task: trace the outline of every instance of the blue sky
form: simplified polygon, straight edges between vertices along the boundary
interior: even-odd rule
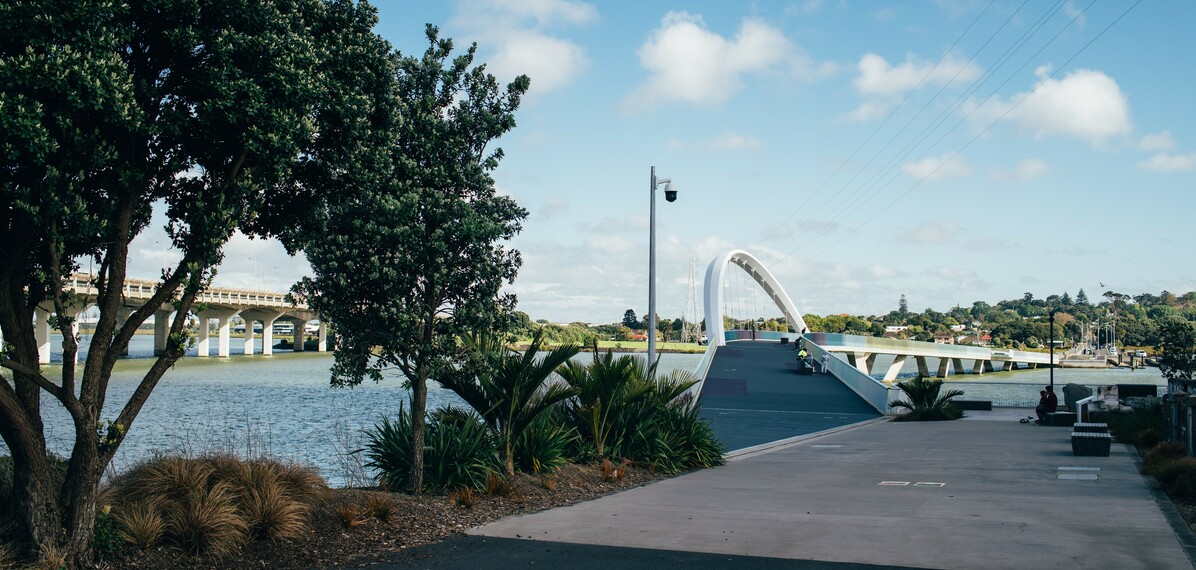
[[[803,2],[619,2],[463,0],[453,2],[379,2],[379,33],[406,54],[424,51],[423,24],[434,23],[462,49],[476,40],[481,61],[503,81],[523,72],[532,78],[532,89],[517,115],[518,127],[498,143],[507,155],[494,175],[500,190],[513,196],[532,213],[514,244],[526,259],[515,286],[522,311],[553,321],[614,322],[628,307],[643,315],[647,306],[648,182],[650,166],[679,186],[679,201],[657,201],[659,314],[677,317],[689,306],[689,265],[693,257],[699,295],[706,266],[720,251],[743,248],[762,258],[804,312],[874,314],[891,311],[903,293],[914,310],[1069,291],[1178,292],[1196,289],[1191,225],[1196,207],[1195,39],[1196,2],[1073,1]],[[305,272],[303,260],[288,260],[277,245],[236,238],[216,285],[283,289]],[[151,276],[164,253],[148,231],[137,247]],[[737,313],[779,314],[747,289]]]

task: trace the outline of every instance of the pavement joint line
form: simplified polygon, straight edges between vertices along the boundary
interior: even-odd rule
[[[889,420],[888,415],[877,418],[873,418],[859,422],[808,434],[801,435],[772,442],[735,450],[724,454],[724,458],[728,463],[784,449],[847,430],[864,427]]]
[[[1056,476],[1058,480],[1080,480],[1093,481],[1100,480],[1098,476],[1094,474],[1084,473],[1060,473]]]

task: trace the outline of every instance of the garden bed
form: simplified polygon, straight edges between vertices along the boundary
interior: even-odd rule
[[[124,549],[96,567],[114,569],[154,569],[163,568],[196,569],[252,568],[297,569],[359,566],[388,556],[401,550],[439,541],[453,535],[511,515],[533,512],[595,498],[616,491],[638,486],[671,476],[630,465],[621,479],[613,480],[604,475],[599,464],[561,466],[549,478],[517,474],[510,497],[492,496],[477,492],[476,503],[470,508],[458,506],[446,495],[415,496],[372,489],[331,489],[324,505],[313,513],[311,528],[300,539],[251,542],[233,554],[220,558],[188,555],[175,547],[156,547],[145,550]],[[389,517],[369,516],[367,512],[371,499],[384,501],[394,507]],[[343,521],[347,512],[359,513],[350,526]]]

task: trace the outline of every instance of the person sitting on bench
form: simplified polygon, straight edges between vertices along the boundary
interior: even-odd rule
[[[1046,386],[1044,390],[1040,392],[1040,401],[1035,410],[1038,417],[1035,423],[1041,425],[1047,424],[1047,414],[1051,414],[1057,412],[1058,400],[1053,390],[1053,386]]]

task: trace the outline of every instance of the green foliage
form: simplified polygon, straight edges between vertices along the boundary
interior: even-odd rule
[[[722,464],[723,448],[706,421],[701,419],[697,408],[690,408],[683,394],[697,382],[687,373],[678,370],[663,379],[655,376],[656,365],[647,366],[642,359],[627,354],[615,358],[609,350],[603,355],[595,349],[593,361],[587,366],[573,361],[561,367],[560,373],[579,393],[563,407],[564,417],[582,435],[575,449],[580,456],[590,453],[598,457],[635,460],[668,472]]]
[[[1163,443],[1156,446],[1145,455],[1143,462],[1145,472],[1155,478],[1172,499],[1185,500],[1191,500],[1196,499],[1196,458],[1188,457],[1183,443]]]
[[[646,366],[642,359],[627,355],[613,356],[612,351],[600,352],[595,344],[593,348],[593,361],[588,366],[571,360],[559,367],[558,372],[567,383],[575,389],[576,395],[566,404],[566,411],[571,423],[577,428],[581,437],[592,443],[598,456],[605,457],[607,444],[618,425],[618,416],[630,405],[648,396],[653,387],[650,381],[656,365]]]
[[[426,27],[429,48],[421,55],[395,58],[392,81],[382,84],[363,136],[367,143],[354,148],[360,167],[340,169],[322,181],[314,198],[318,205],[300,243],[315,273],[296,288],[341,334],[332,371],[333,385],[355,385],[367,378],[380,381],[383,369],[399,368],[411,386],[413,423],[409,480],[415,490],[421,489],[427,381],[448,371],[457,354],[456,339],[472,330],[486,330],[513,312],[514,295],[500,293],[501,286],[512,281],[522,260],[518,252],[502,244],[517,234],[528,212],[509,197],[497,194],[491,174],[504,154],[487,146],[515,126],[514,113],[530,82],[523,75],[504,88],[475,61],[476,46],[453,58],[453,41],[439,38],[436,27]]]
[[[1110,413],[1105,415],[1110,431],[1118,442],[1127,443],[1143,448],[1149,449],[1158,443],[1165,428],[1165,420],[1161,405],[1144,409],[1139,409],[1126,413]]]
[[[159,307],[172,305],[186,313],[222,258],[224,245],[236,230],[260,238],[295,230],[311,201],[300,199],[311,186],[302,182],[318,164],[331,173],[357,169],[345,161],[333,117],[354,120],[365,78],[387,72],[388,46],[373,33],[374,9],[365,3],[304,0],[247,3],[234,0],[173,0],[166,2],[111,2],[100,0],[0,2],[0,210],[6,213],[0,232],[6,264],[0,275],[0,289],[14,293],[0,298],[0,312],[13,322],[31,322],[34,307],[50,305],[59,316],[68,315],[73,295],[60,289],[85,259],[94,260],[98,321],[90,338],[86,362],[76,363],[77,343],[66,317],[53,320],[64,336],[61,378],[41,378],[33,328],[5,326],[6,368],[12,369],[12,389],[1,395],[0,418],[5,443],[19,461],[16,493],[41,495],[13,502],[20,543],[31,551],[59,544],[86,551],[95,527],[87,522],[96,487],[124,434],[167,369],[183,354],[183,319],[178,319],[165,350],[126,403],[109,399],[106,390],[115,363],[134,333]],[[150,223],[155,203],[164,216],[166,236],[182,261],[166,270],[153,300],[129,314],[121,301],[131,243]],[[37,466],[47,460],[40,416],[46,398],[60,399],[80,430],[72,456],[71,480],[60,494]],[[100,417],[105,402],[120,412],[109,427],[93,431],[88,424]],[[85,559],[88,552],[65,552],[71,560]]]
[[[498,469],[496,444],[481,418],[471,412],[450,408],[441,408],[429,415],[426,426],[425,453],[422,475],[423,490],[440,491],[461,488],[481,489],[488,474]],[[401,408],[394,421],[386,418],[367,431],[367,443],[363,451],[368,459],[366,466],[376,470],[379,482],[389,490],[411,489],[411,446],[413,426],[411,414]]]
[[[514,451],[514,460],[517,468],[526,473],[537,474],[549,472],[562,465],[569,463],[574,457],[570,452],[574,447],[578,437],[576,430],[566,424],[559,406],[553,408],[539,415],[523,433],[515,440]]]
[[[1164,376],[1168,379],[1169,383],[1184,385],[1189,384],[1196,380],[1196,324],[1177,317],[1168,317],[1159,326],[1160,339],[1159,343],[1162,353],[1160,360],[1160,367]]]
[[[571,345],[560,346],[539,357],[544,339],[542,330],[537,330],[528,348],[521,354],[509,352],[498,335],[487,333],[465,338],[467,357],[462,365],[439,376],[440,383],[456,393],[480,415],[494,435],[508,477],[514,475],[515,464],[514,449],[516,442],[528,428],[537,416],[573,395],[575,390],[562,383],[546,383],[555,370],[578,352],[578,347]]]
[[[102,559],[119,550],[124,541],[122,536],[110,512],[100,509],[95,516],[95,528],[92,540],[92,545],[97,559]]]
[[[959,419],[963,412],[949,403],[952,398],[963,395],[963,391],[952,389],[942,391],[943,381],[918,376],[917,378],[897,383],[898,386],[906,396],[907,400],[898,400],[890,402],[889,406],[908,409],[908,413],[897,416],[894,421],[934,421]]]

